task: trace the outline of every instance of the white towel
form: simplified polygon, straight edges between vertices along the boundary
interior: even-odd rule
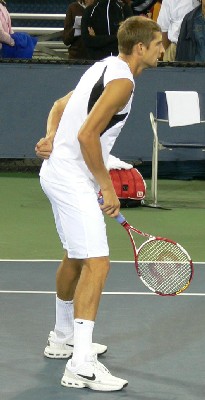
[[[170,127],[179,126],[190,125],[200,123],[200,113],[199,100],[198,93],[193,91],[165,91],[166,95],[168,108],[168,113],[169,125]]]
[[[120,169],[125,169],[127,170],[133,168],[133,165],[120,160],[120,159],[115,157],[110,154],[108,159],[107,166],[106,166],[108,170],[115,169],[122,170]]]

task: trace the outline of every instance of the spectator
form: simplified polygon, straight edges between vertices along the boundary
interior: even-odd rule
[[[184,18],[181,27],[177,46],[176,59],[178,61],[190,61],[205,62],[205,0],[198,0],[201,4],[196,8],[187,14]]]
[[[178,39],[181,24],[183,19],[186,14],[195,8],[198,4],[198,0],[163,0],[162,3],[157,21],[160,26],[162,30],[163,40],[163,45],[165,49],[165,52],[163,57],[163,61],[174,61],[176,54],[176,47]]]
[[[11,26],[11,20],[10,15],[7,9],[5,0],[0,0],[0,57],[5,58],[32,58],[33,53],[35,46],[37,42],[37,38],[33,37],[26,33],[22,32],[18,32],[14,33]]]
[[[98,0],[100,1],[95,1],[93,5],[86,8],[83,15],[82,20],[82,37],[86,46],[88,53],[89,59],[94,60],[99,60],[111,55],[117,55],[118,53],[117,31],[120,23],[121,22],[133,14],[131,8],[128,4],[124,3],[119,0]]]
[[[132,7],[134,15],[144,15],[150,18],[152,17],[152,9],[155,4],[156,2],[157,4],[157,0],[133,0],[132,3]]]
[[[92,4],[94,0],[79,0],[81,1],[76,1],[70,4],[69,5],[67,10],[66,17],[64,23],[63,41],[66,46],[69,46],[68,51],[68,59],[87,59],[87,52],[83,41],[81,35],[81,21],[84,10],[87,6]]]
[[[10,15],[7,9],[6,2],[5,0],[0,0],[0,57],[2,53],[2,43],[5,43],[10,46],[14,46],[15,44],[14,40],[11,36],[12,33],[13,35],[13,31],[11,25],[11,20]]]

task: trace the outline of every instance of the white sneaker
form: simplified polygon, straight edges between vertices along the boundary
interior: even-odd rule
[[[66,342],[59,342],[55,333],[55,332],[51,331],[48,337],[47,345],[44,351],[44,355],[49,358],[53,358],[62,359],[71,357],[73,353],[73,344]],[[93,352],[99,355],[105,354],[107,350],[107,346],[96,343],[92,343],[93,348]]]
[[[82,388],[86,387],[93,390],[104,391],[116,391],[121,390],[128,385],[128,381],[111,375],[111,374],[105,366],[97,360],[97,354],[93,354],[88,356],[85,363],[77,367],[72,367],[72,360],[68,360],[63,377],[61,381],[61,385],[68,387],[78,388]]]

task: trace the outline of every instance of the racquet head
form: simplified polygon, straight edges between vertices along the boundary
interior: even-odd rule
[[[165,296],[173,296],[182,293],[190,284],[193,277],[193,263],[188,253],[182,246],[175,242],[164,238],[151,238],[142,244],[137,251],[135,259],[135,264],[138,275],[142,281],[149,289],[157,294]]]
[[[119,214],[115,219],[127,232],[130,238],[134,253],[135,265],[137,273],[144,284],[153,292],[162,296],[173,296],[181,293],[188,288],[193,277],[194,271],[193,263],[187,251],[179,244],[169,239],[159,237],[155,237],[141,231],[131,226],[126,220],[123,215],[119,213]],[[139,235],[149,238],[137,249],[133,236],[133,231]],[[98,200],[103,205],[103,200],[102,198]]]

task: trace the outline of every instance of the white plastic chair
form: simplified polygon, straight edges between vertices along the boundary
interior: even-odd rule
[[[193,128],[194,135],[192,137],[188,136],[186,141],[180,141],[175,135],[175,141],[171,134],[170,137],[170,141],[166,141],[162,139],[163,134],[158,135],[158,127],[159,123],[169,123],[168,114],[168,108],[166,94],[165,92],[157,92],[156,99],[156,116],[151,111],[150,116],[151,125],[153,133],[153,141],[152,164],[152,175],[151,190],[153,203],[149,205],[157,208],[166,208],[161,206],[157,203],[158,197],[157,183],[158,179],[158,163],[159,151],[164,149],[168,149],[170,150],[179,148],[188,149],[200,149],[205,152],[205,131],[204,134],[204,142],[197,141],[197,136]],[[198,93],[199,98],[200,114],[200,123],[205,123],[205,93]],[[174,128],[169,128],[170,130]]]

